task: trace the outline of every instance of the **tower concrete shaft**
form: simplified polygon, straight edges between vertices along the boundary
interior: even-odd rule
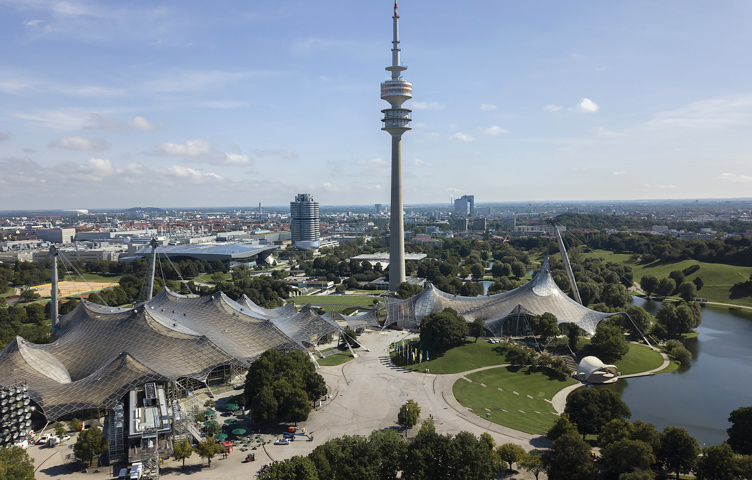
[[[50,304],[51,320],[51,333],[54,335],[57,331],[59,321],[58,300],[58,290],[59,286],[57,264],[57,258],[59,254],[58,248],[54,245],[50,247],[49,251],[52,258],[51,285],[51,300]]]
[[[411,110],[402,107],[403,103],[412,98],[412,85],[403,79],[400,73],[408,68],[400,64],[399,31],[399,17],[395,0],[393,22],[393,30],[392,65],[385,69],[391,72],[391,79],[381,83],[381,98],[390,103],[391,107],[381,111],[384,115],[382,130],[387,131],[392,137],[392,143],[390,235],[389,291],[396,292],[398,284],[405,281],[404,230],[401,164],[401,138],[403,133],[410,130]]]

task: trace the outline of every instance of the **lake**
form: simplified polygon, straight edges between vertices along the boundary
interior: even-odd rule
[[[632,413],[631,421],[642,420],[653,424],[659,431],[668,426],[676,426],[686,429],[698,442],[700,446],[720,444],[727,439],[728,418],[731,411],[741,406],[752,406],[752,311],[731,311],[726,307],[715,307],[707,306],[702,308],[702,324],[696,329],[699,334],[698,338],[685,341],[685,346],[692,352],[693,358],[689,365],[667,374],[619,380],[616,384],[606,387],[619,391]],[[633,304],[642,306],[653,315],[661,304],[634,297]]]

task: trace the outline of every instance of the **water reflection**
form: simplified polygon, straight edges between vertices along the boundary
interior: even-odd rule
[[[736,311],[708,306],[702,309],[702,323],[697,329],[699,337],[685,341],[685,345],[694,356],[689,365],[667,374],[619,380],[615,385],[605,386],[620,393],[632,412],[631,421],[642,420],[654,424],[659,431],[670,425],[685,428],[700,444],[715,445],[727,440],[728,417],[731,411],[739,407],[752,405],[752,351],[749,347],[749,342],[752,337],[752,314],[748,311]],[[635,298],[633,304],[641,306],[654,315],[662,303]]]

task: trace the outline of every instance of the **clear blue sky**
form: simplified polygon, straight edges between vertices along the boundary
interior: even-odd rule
[[[0,208],[81,208],[284,205],[298,193],[310,193],[322,204],[389,203],[389,135],[381,130],[381,110],[389,105],[379,98],[379,83],[389,76],[393,3],[389,0],[100,2],[90,1],[0,0]],[[448,202],[451,195],[474,194],[477,202],[508,201],[691,198],[751,196],[752,188],[752,3],[748,0],[576,1],[402,0],[399,6],[404,77],[413,83],[413,130],[403,136],[403,175],[405,203]]]

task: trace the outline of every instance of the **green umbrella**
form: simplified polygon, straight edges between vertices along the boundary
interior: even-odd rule
[[[226,409],[229,411],[235,411],[239,409],[240,407],[234,404],[230,404],[226,406]]]
[[[235,418],[229,418],[225,420],[224,421],[225,424],[229,424],[239,421]]]
[[[213,410],[209,409],[209,410],[203,412],[203,415],[207,416],[214,415],[216,412]]]
[[[237,435],[242,435],[246,433],[246,429],[240,428],[232,430],[232,434]]]
[[[218,422],[214,420],[210,420],[203,423],[205,424],[203,425],[207,426],[212,424],[216,424]]]
[[[216,435],[215,434],[214,438],[219,441],[225,440],[228,436],[229,435],[221,433]]]

